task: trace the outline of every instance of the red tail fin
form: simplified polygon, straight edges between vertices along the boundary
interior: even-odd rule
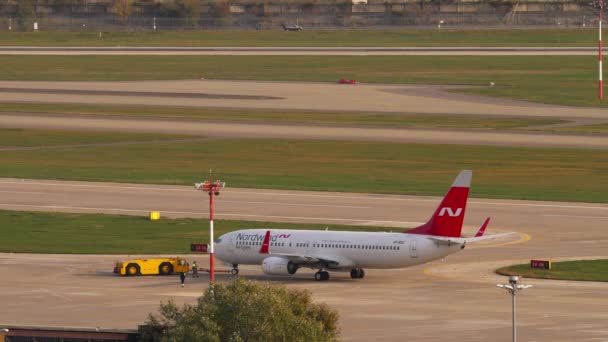
[[[405,233],[450,237],[460,237],[469,191],[472,175],[472,171],[468,170],[462,170],[445,196],[433,215],[428,222],[421,226],[408,231]]]
[[[259,252],[261,254],[269,254],[270,236],[270,230],[267,230],[266,234]]]

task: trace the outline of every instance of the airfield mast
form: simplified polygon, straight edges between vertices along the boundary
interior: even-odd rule
[[[598,48],[598,65],[599,69],[598,86],[598,96],[599,100],[603,100],[603,73],[602,62],[603,58],[602,53],[603,46],[602,45],[602,22],[603,12],[605,5],[605,0],[594,0],[591,2],[591,6],[597,8],[598,12],[598,31],[599,35]]]
[[[195,183],[195,189],[200,190],[207,192],[209,196],[209,207],[210,233],[209,256],[209,273],[210,277],[209,280],[211,285],[215,282],[214,254],[214,226],[213,222],[214,218],[213,196],[219,196],[220,190],[225,187],[225,182],[221,182],[220,180],[213,181],[211,173],[209,179],[202,183]]]
[[[598,21],[599,39],[598,47],[599,69],[599,93],[598,95],[600,100],[604,99],[603,98],[603,81],[602,72],[603,74],[602,67],[602,30],[601,32],[602,24],[602,20],[603,4],[604,0],[600,0],[599,3],[599,17]]]

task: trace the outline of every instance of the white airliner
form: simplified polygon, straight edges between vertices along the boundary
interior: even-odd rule
[[[216,242],[216,257],[233,267],[232,274],[238,274],[238,264],[261,265],[263,272],[270,275],[294,275],[299,268],[318,269],[314,276],[317,281],[330,279],[328,271],[350,272],[351,278],[364,278],[364,268],[387,269],[403,268],[439,259],[463,249],[467,243],[507,235],[503,234],[483,236],[490,219],[488,217],[474,237],[461,237],[461,231],[466,208],[472,174],[471,170],[462,170],[429,221],[423,225],[403,233],[373,232],[324,231],[314,230],[252,229],[236,231],[222,235]]]

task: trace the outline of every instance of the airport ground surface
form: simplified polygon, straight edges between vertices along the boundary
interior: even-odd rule
[[[316,299],[334,306],[341,313],[342,335],[346,340],[362,341],[382,336],[385,340],[453,340],[510,341],[510,297],[494,286],[507,280],[493,273],[494,268],[514,263],[524,263],[533,258],[551,258],[558,260],[602,257],[605,253],[604,221],[608,216],[608,205],[598,204],[535,202],[477,199],[472,198],[468,206],[465,234],[471,234],[488,214],[493,217],[488,234],[510,231],[518,232],[514,236],[467,247],[464,251],[441,261],[402,270],[368,270],[365,280],[352,280],[346,273],[333,273],[330,282],[314,282],[311,270],[302,270],[293,278],[263,276],[259,266],[242,266],[242,275],[248,278],[285,284],[290,287],[311,289]],[[46,255],[0,254],[0,271],[7,276],[0,283],[1,303],[0,322],[5,324],[62,325],[66,322],[83,327],[133,328],[144,320],[147,313],[155,310],[160,300],[173,299],[179,303],[192,302],[207,285],[206,278],[188,279],[186,288],[179,288],[177,277],[152,277],[122,278],[111,275],[112,263],[123,256]],[[227,188],[217,200],[217,218],[293,222],[322,222],[393,226],[392,230],[409,227],[426,220],[437,204],[439,198],[425,197],[239,189]],[[113,213],[143,215],[153,209],[172,217],[207,217],[206,197],[189,187],[127,184],[1,179],[2,209]],[[606,284],[525,279],[534,286],[518,298],[520,338],[530,341],[590,341],[608,337]],[[188,256],[205,266],[208,260],[203,256]],[[219,282],[228,279],[229,275],[219,274]]]
[[[466,233],[472,233],[487,215],[493,218],[488,233],[514,231],[518,233],[512,237],[471,246],[446,260],[402,270],[369,270],[364,280],[351,280],[347,274],[333,274],[330,282],[314,282],[311,271],[299,272],[293,279],[263,276],[259,266],[242,267],[242,275],[248,278],[284,284],[290,287],[310,289],[317,300],[328,303],[340,312],[343,339],[361,341],[381,337],[386,340],[443,341],[510,341],[510,297],[494,286],[507,280],[492,273],[495,268],[536,258],[551,258],[558,260],[606,257],[605,223],[608,216],[608,205],[471,199],[467,213]],[[366,85],[343,87],[331,84],[216,81],[215,80],[95,83],[0,82],[0,87],[13,89],[0,93],[0,101],[148,104],[179,103],[186,106],[323,110],[347,110],[461,115],[538,116],[604,121],[608,112],[604,109],[560,107],[446,94],[433,87]],[[123,256],[0,254],[0,304],[0,324],[130,328],[142,323],[148,313],[157,309],[160,300],[173,299],[179,303],[192,303],[206,285],[206,278],[188,279],[186,288],[179,288],[177,277],[150,277],[122,278],[111,275],[112,263]],[[438,198],[240,189],[228,188],[217,201],[217,217],[265,221],[333,223],[409,227],[428,218],[438,202]],[[0,179],[0,205],[1,209],[113,213],[143,215],[153,209],[173,217],[205,217],[207,208],[205,197],[190,187],[9,179]],[[534,286],[518,298],[520,338],[529,341],[594,341],[608,338],[606,283],[529,280]],[[248,125],[235,123],[222,129],[210,129],[210,123],[169,119],[121,118],[0,113],[0,127],[19,127],[91,129],[181,133],[222,133],[216,136],[258,137],[282,135],[333,139],[342,131],[328,131],[321,138],[309,126],[284,127],[275,125]],[[499,140],[506,145],[591,147],[605,150],[608,145],[605,135],[557,135],[522,132],[490,132],[435,130],[395,130],[395,137],[386,139],[387,131],[370,130],[351,132],[343,140],[375,139],[397,141],[434,140],[438,142],[492,144]],[[169,93],[197,93],[206,95],[198,98],[174,96]],[[204,265],[207,261],[204,256],[190,256]],[[154,97],[150,92],[169,94]],[[264,130],[275,135],[259,135]],[[221,274],[219,282],[230,276]],[[132,92],[119,94],[108,91]]]
[[[439,86],[389,85],[360,84],[355,86],[319,83],[269,82],[202,80],[184,80],[180,81],[94,82],[44,82],[0,81],[0,101],[24,102],[145,105],[165,105],[169,103],[183,106],[207,108],[273,109],[323,111],[372,112],[403,114],[474,115],[489,117],[522,116],[545,117],[582,120],[586,123],[605,123],[608,116],[608,110],[601,108],[582,108],[537,104],[526,102],[447,93]],[[445,143],[493,145],[570,147],[599,149],[608,147],[608,135],[576,135],[519,131],[514,132],[474,130],[367,128],[342,126],[301,125],[225,122],[204,120],[99,116],[49,115],[38,113],[10,113],[0,113],[0,127],[41,128],[87,130],[113,130],[139,132],[198,134],[214,137],[253,137],[352,140],[365,140],[428,143]]]

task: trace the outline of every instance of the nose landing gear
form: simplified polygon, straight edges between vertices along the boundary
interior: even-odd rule
[[[231,273],[233,276],[237,276],[239,273],[238,264],[233,264],[233,269],[232,267]]]
[[[319,270],[320,271],[316,272],[314,276],[316,281],[325,281],[329,280],[329,274],[327,271],[323,271]]]

